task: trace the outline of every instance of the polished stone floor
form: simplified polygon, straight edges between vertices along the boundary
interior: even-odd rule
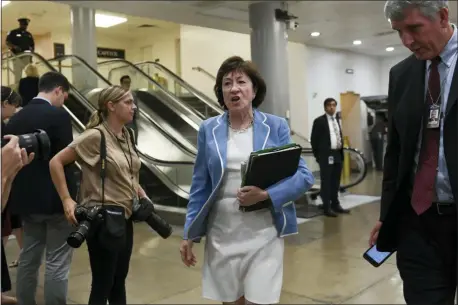
[[[402,284],[395,265],[395,257],[390,258],[382,267],[375,268],[362,259],[362,254],[367,248],[368,235],[378,216],[379,202],[359,206],[353,209],[351,215],[345,215],[334,219],[317,217],[300,225],[300,234],[287,238],[283,290],[281,298],[281,304],[405,304],[402,294]],[[198,262],[197,267],[189,268],[182,265],[178,249],[181,236],[173,236],[165,240],[152,233],[144,224],[138,224],[135,229],[135,244],[128,279],[128,303],[133,304],[207,304],[217,303],[201,299],[201,277],[200,268],[203,256],[203,245],[195,245]],[[87,253],[84,247],[75,251],[69,282],[69,303],[87,303],[91,279]],[[381,174],[370,172],[364,182],[351,190],[352,194],[380,195]],[[18,253],[15,240],[10,240],[6,251],[10,262]],[[43,266],[40,271],[40,285],[37,298],[42,305],[43,285]],[[9,269],[14,283],[16,276],[16,269]]]

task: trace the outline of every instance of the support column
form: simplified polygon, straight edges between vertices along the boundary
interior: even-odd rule
[[[97,70],[97,56],[96,37],[95,14],[95,9],[76,6],[71,6],[72,45],[72,54],[80,57],[96,70]],[[83,91],[90,90],[98,87],[97,84],[97,77],[86,68],[79,62],[76,60],[72,60],[72,83],[78,91]]]
[[[290,102],[288,72],[288,55],[287,46],[288,42],[286,28],[286,23],[276,20],[275,15],[275,9],[282,8],[281,2],[260,2],[249,5],[249,20],[251,31],[251,56],[252,60],[257,66],[266,82],[267,88],[266,98],[260,108],[263,111],[289,119],[289,112]]]

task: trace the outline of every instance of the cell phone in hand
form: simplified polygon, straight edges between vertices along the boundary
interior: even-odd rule
[[[369,263],[375,267],[378,267],[382,265],[394,252],[382,252],[378,251],[375,244],[370,248],[363,254],[363,258],[369,262]]]

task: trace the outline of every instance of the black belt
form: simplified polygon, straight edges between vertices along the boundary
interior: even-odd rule
[[[452,215],[457,213],[457,208],[455,203],[453,202],[433,202],[432,204],[435,211],[438,215]]]

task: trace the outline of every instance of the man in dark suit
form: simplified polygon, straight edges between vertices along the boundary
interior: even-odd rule
[[[17,275],[16,293],[19,304],[35,304],[35,296],[38,278],[38,271],[42,261],[43,254],[46,253],[46,266],[44,287],[45,303],[51,305],[66,304],[67,286],[72,254],[72,249],[66,243],[66,239],[73,229],[65,218],[62,203],[51,179],[48,160],[73,141],[71,118],[62,107],[69,91],[69,82],[62,74],[55,72],[47,72],[39,80],[39,95],[30,101],[28,105],[11,117],[5,133],[17,135],[31,133],[38,129],[44,130],[50,138],[50,158],[42,158],[37,154],[34,161],[19,172],[13,183],[8,204],[13,214],[20,215],[23,221],[23,248],[20,254]],[[74,183],[67,173],[69,187],[74,187]]]
[[[384,163],[384,174],[380,217],[370,236],[370,245],[376,244],[379,251],[397,251],[397,265],[403,280],[404,296],[407,304],[453,304],[457,283],[457,255],[458,141],[458,104],[457,27],[449,22],[448,2],[443,0],[427,1],[396,1],[387,1],[385,8],[385,15],[391,22],[392,28],[398,32],[404,45],[414,53],[393,67],[390,72],[388,100],[389,108],[388,140]]]
[[[342,132],[339,120],[336,116],[336,111],[337,103],[335,99],[331,98],[327,98],[324,102],[324,106],[325,114],[315,119],[313,124],[311,136],[311,145],[314,156],[320,167],[320,178],[321,182],[320,193],[323,203],[324,215],[331,217],[337,217],[337,213],[349,213],[349,211],[342,208],[338,199],[338,194],[340,186],[340,182],[343,160],[343,141]]]

